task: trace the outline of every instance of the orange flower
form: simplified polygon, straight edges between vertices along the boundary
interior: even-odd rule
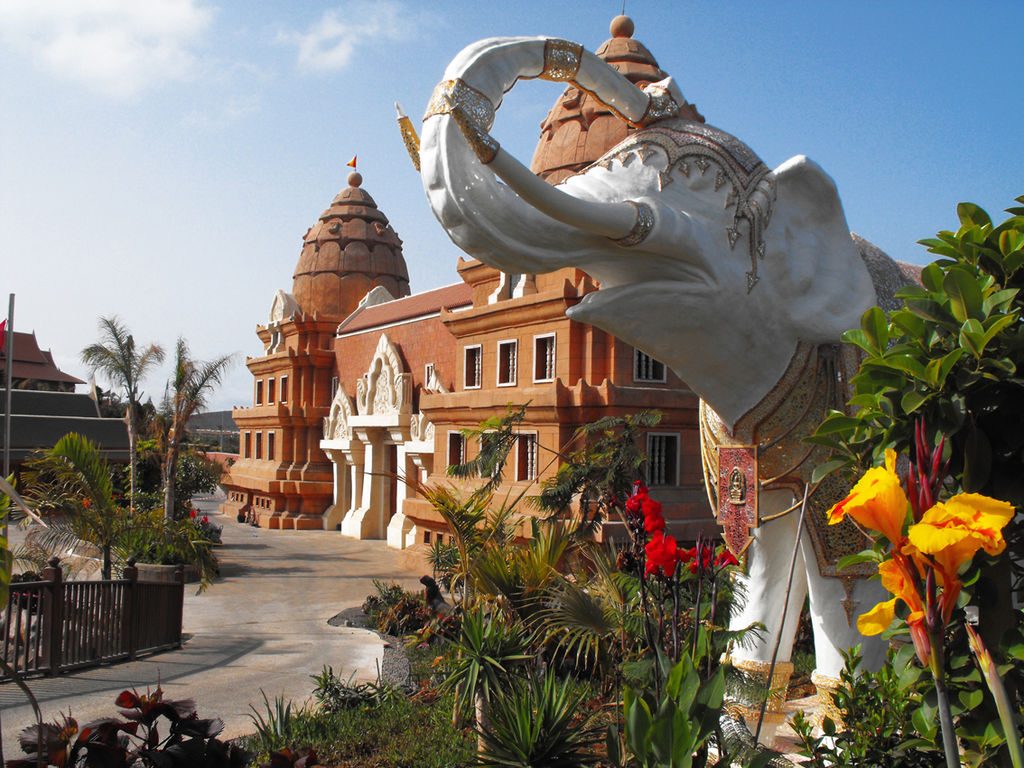
[[[858,618],[858,629],[862,634],[870,636],[879,634],[885,630],[895,617],[895,607],[898,600],[902,600],[911,611],[906,623],[913,625],[924,621],[925,615],[923,600],[918,593],[911,575],[908,571],[909,565],[905,558],[901,558],[883,561],[878,568],[882,586],[895,597],[891,600],[880,603]]]
[[[984,549],[989,555],[999,555],[1007,546],[1001,530],[1013,517],[1015,508],[1009,503],[978,494],[959,494],[944,502],[939,502],[924,513],[920,522],[909,527],[908,534],[910,542],[916,550],[932,557],[945,578],[954,578],[962,567],[971,561],[979,549]]]
[[[891,542],[896,543],[904,540],[903,527],[907,519],[908,501],[895,470],[896,453],[888,448],[885,453],[885,466],[870,468],[856,484],[848,496],[829,510],[829,524],[838,524],[848,515],[863,527],[880,533]]]

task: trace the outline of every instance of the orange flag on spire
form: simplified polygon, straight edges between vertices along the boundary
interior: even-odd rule
[[[357,155],[355,155],[347,164],[347,166],[356,169],[357,165]]]

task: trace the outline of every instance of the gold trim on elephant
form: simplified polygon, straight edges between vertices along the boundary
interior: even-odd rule
[[[623,247],[631,247],[642,243],[649,235],[654,228],[655,220],[652,208],[645,203],[633,201],[625,201],[636,210],[636,221],[628,234],[620,239],[611,238],[612,242]]]
[[[843,410],[849,394],[841,382],[850,382],[857,368],[857,356],[837,345],[815,345],[799,343],[784,374],[768,394],[729,430],[713,410],[702,401],[698,410],[702,463],[711,508],[718,510],[721,479],[719,449],[726,446],[757,446],[760,490],[786,489],[799,496],[810,481],[814,467],[824,461],[825,449],[804,443],[803,437],[814,431],[829,409]],[[833,526],[828,525],[826,511],[849,492],[849,482],[834,473],[811,486],[806,509],[807,528],[821,575],[834,578],[861,577],[871,574],[870,564],[862,564],[839,571],[836,564],[842,557],[859,552],[870,542],[850,521]],[[766,525],[770,519],[763,518],[759,521]]]
[[[468,123],[478,132],[487,133],[493,125],[495,114],[495,108],[488,97],[468,84],[460,78],[442,81],[435,87],[423,118],[424,121],[436,115],[453,114],[460,111]]]
[[[574,80],[579,71],[582,62],[583,46],[572,41],[561,39],[547,39],[544,45],[544,62],[543,69],[537,77],[544,80],[560,82],[569,82]]]

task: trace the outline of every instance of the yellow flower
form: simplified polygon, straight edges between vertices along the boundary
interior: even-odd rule
[[[879,566],[878,570],[882,585],[886,590],[895,596],[893,599],[879,603],[873,608],[859,617],[857,625],[860,633],[869,636],[879,634],[887,628],[894,618],[896,601],[901,599],[911,611],[906,623],[913,625],[922,622],[925,618],[923,602],[907,569],[909,565],[904,558],[883,561]]]
[[[946,580],[953,580],[963,566],[971,561],[978,550],[983,548],[989,555],[998,555],[1004,551],[1006,544],[1001,531],[1013,517],[1015,508],[1009,503],[978,494],[960,494],[944,502],[939,502],[924,513],[920,522],[911,526],[908,531],[910,542],[916,550],[933,558]]]
[[[829,510],[829,524],[838,524],[848,515],[863,527],[880,533],[892,543],[900,542],[903,538],[903,527],[907,517],[908,501],[895,470],[896,453],[888,448],[885,453],[885,466],[871,468],[861,477],[848,496]]]

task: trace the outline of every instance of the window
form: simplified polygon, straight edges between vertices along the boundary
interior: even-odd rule
[[[435,376],[435,368],[434,363],[426,363],[424,367],[424,373],[423,384],[425,389],[431,389],[432,387]]]
[[[498,363],[497,386],[513,386],[516,384],[517,372],[517,341],[503,341],[498,343]]]
[[[555,377],[555,334],[534,337],[534,382],[540,382],[553,381]]]
[[[339,389],[340,385],[338,377],[332,377],[331,382],[331,397],[332,401]]]
[[[280,403],[285,404],[288,400],[288,384],[289,378],[286,374],[280,377]]]
[[[254,401],[255,405],[262,405],[263,401],[263,380],[257,380],[255,384],[256,387],[255,392],[255,397]]]
[[[427,545],[431,544],[431,533],[428,529],[423,532],[423,543]]]
[[[650,486],[678,485],[678,472],[679,438],[676,434],[656,434],[648,434],[647,443],[647,481]]]
[[[276,382],[274,378],[269,378],[267,384],[268,404],[274,404],[276,400]]]
[[[267,436],[267,458],[272,461],[275,460],[275,452],[276,432],[269,432]]]
[[[467,389],[480,388],[482,384],[482,351],[480,345],[474,345],[465,347],[465,356],[464,387]]]
[[[248,431],[244,433],[244,445],[242,457],[245,458],[252,458],[252,433]]]
[[[263,432],[256,432],[255,437],[255,458],[259,460],[263,457]]]
[[[655,382],[666,382],[665,365],[639,350],[635,350],[634,363],[634,381]]]
[[[451,430],[448,434],[448,457],[447,462],[448,466],[460,465],[465,463],[465,436],[460,432]]]
[[[538,446],[536,434],[519,434],[517,438],[517,450],[516,477],[517,481],[531,481],[537,479],[537,450]]]

